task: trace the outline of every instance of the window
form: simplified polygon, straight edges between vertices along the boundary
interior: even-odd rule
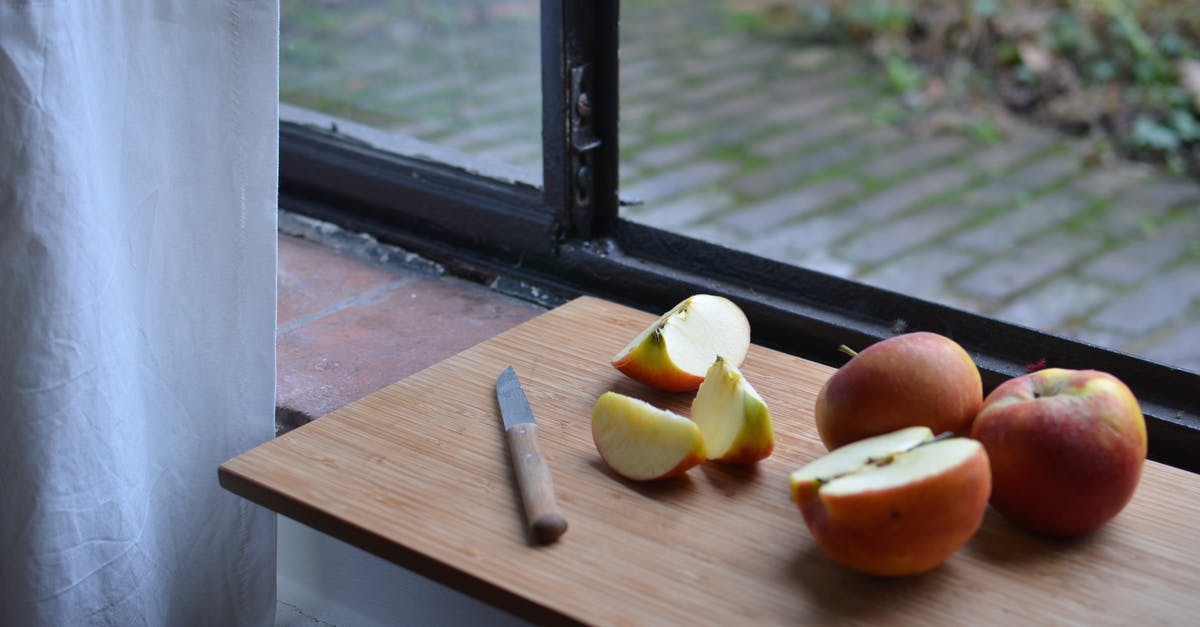
[[[1027,6],[951,9],[934,16],[929,3],[851,1],[775,5],[774,14],[754,3],[690,3],[668,0],[623,4],[621,88],[621,191],[644,202],[623,212],[628,219],[774,259],[1200,371],[1200,214],[1200,184],[1154,167],[1105,156],[1106,144],[1032,123],[995,105],[1003,93],[984,99],[973,85],[984,79],[945,43],[933,61],[956,62],[955,71],[922,77],[904,54],[902,45],[936,47],[933,34],[913,45],[915,35],[891,36],[886,20],[955,30],[968,16],[1004,27],[1032,13]],[[885,33],[855,46],[831,43],[841,21]],[[1077,16],[1104,17],[1104,10],[1056,9],[1058,23],[1079,25]],[[891,43],[887,64],[869,59],[865,49],[879,49]],[[982,57],[996,45],[978,34]]]
[[[647,121],[646,99],[677,101],[660,69],[630,63],[619,81],[617,2],[543,0],[537,8],[540,71],[540,173],[529,172],[533,151],[490,152],[487,144],[438,145],[437,125],[451,118],[426,110],[398,111],[386,103],[374,110],[355,103],[330,115],[305,108],[329,103],[282,88],[303,107],[286,106],[281,129],[281,207],[362,231],[439,261],[451,271],[488,281],[501,276],[540,286],[550,300],[587,292],[650,310],[663,310],[693,292],[728,294],[740,303],[754,322],[756,342],[817,361],[838,364],[837,343],[864,345],[902,329],[924,329],[951,335],[975,355],[988,387],[1027,370],[1026,365],[1046,355],[1062,367],[1092,367],[1116,373],[1136,390],[1149,420],[1152,458],[1199,470],[1200,426],[1194,394],[1200,380],[1197,374],[1100,348],[878,287],[807,261],[814,269],[720,245],[727,225],[692,236],[658,228],[649,217],[671,194],[655,197],[647,178],[635,179],[633,169],[649,163],[663,187],[677,186],[678,160],[703,149],[683,141],[657,152],[626,133]],[[362,7],[411,16],[502,24],[534,15],[524,2],[427,3],[397,3],[363,2]],[[284,7],[284,82],[316,79],[286,67],[290,55],[308,55],[325,64],[336,49],[306,54],[288,38],[302,2]],[[756,150],[787,154],[807,139],[774,133],[770,119],[757,119]],[[738,92],[743,70],[756,62],[719,47],[714,54],[731,56],[728,74],[708,90]],[[872,167],[901,176],[912,157],[899,137]],[[333,29],[349,40],[389,29],[378,13],[363,25],[349,20]],[[429,76],[433,64],[411,49],[380,61],[373,71],[386,74],[394,64],[415,64]],[[650,203],[620,209],[617,178],[630,177],[628,197],[639,191]],[[815,85],[787,97],[796,109],[820,107]],[[828,133],[853,117],[821,113],[816,129]],[[717,211],[703,203],[722,201],[716,188],[715,199],[694,198],[686,210],[694,217]],[[381,126],[410,113],[408,135],[383,132]],[[752,89],[744,101],[733,99],[728,113],[764,105]],[[446,83],[478,85],[491,75],[482,71],[469,79],[460,73]],[[793,233],[820,236],[816,226],[798,221]],[[347,20],[342,3],[314,3]],[[902,204],[892,197],[876,201],[883,212]],[[626,104],[625,125],[618,133],[618,101]],[[743,136],[731,135],[723,150],[738,149]],[[660,3],[643,3],[626,10],[654,10]],[[641,18],[622,22],[624,28],[645,27]],[[718,166],[698,173],[719,180]],[[680,135],[702,135],[681,122]],[[883,235],[876,246],[894,245]],[[680,105],[677,115],[687,117],[689,109]],[[962,199],[945,197],[946,208]],[[814,60],[792,59],[800,67]],[[619,139],[628,145],[619,155]]]
[[[381,1],[331,2],[327,0],[288,0],[281,9],[281,99],[285,104],[318,111],[358,123],[390,136],[413,139],[441,155],[456,154],[458,159],[474,158],[524,180],[540,182],[541,160],[540,126],[541,122],[539,11],[537,0],[498,2],[443,2]]]

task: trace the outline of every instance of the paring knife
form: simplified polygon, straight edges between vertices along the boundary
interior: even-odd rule
[[[509,365],[499,377],[496,386],[501,414],[530,533],[538,543],[548,543],[557,539],[567,529],[567,522],[557,506],[554,496],[551,474],[537,444],[537,425],[524,392],[513,368]]]

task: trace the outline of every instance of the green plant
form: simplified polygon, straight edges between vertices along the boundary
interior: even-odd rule
[[[896,92],[902,95],[910,94],[918,91],[922,88],[925,78],[922,72],[913,65],[910,61],[900,54],[891,54],[884,58],[884,68],[889,87]]]
[[[900,35],[906,33],[913,25],[915,21],[915,15],[911,3],[885,0],[861,0],[857,2],[852,2],[847,17],[851,27],[870,33],[876,36],[884,34]]]
[[[1160,161],[1175,170],[1200,172],[1200,78],[1184,80],[1187,63],[1200,63],[1200,27],[1187,3],[1155,0],[962,0],[947,3],[930,0],[793,0],[795,18],[790,24],[825,42],[832,39],[863,46],[877,57],[889,89],[902,97],[905,103],[969,102],[973,95],[984,94],[1075,132],[1097,129],[1107,132],[1118,153]],[[983,142],[999,141],[984,124],[967,130],[969,135]],[[960,69],[964,63],[987,78],[982,81],[963,81]],[[970,95],[961,88],[969,83],[977,88]]]
[[[970,124],[967,129],[969,137],[980,143],[987,145],[993,145],[1001,143],[1004,139],[1004,135],[996,125],[989,120],[978,120]]]

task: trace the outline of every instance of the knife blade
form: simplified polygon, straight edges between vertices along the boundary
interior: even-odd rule
[[[547,464],[537,444],[537,424],[523,389],[513,368],[509,366],[499,376],[496,386],[501,415],[530,534],[539,543],[553,542],[567,529],[567,522],[556,504],[551,475]]]

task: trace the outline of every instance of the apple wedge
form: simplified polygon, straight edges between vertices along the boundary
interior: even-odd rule
[[[988,456],[980,443],[968,438],[935,439],[928,427],[912,427],[858,441],[833,451],[792,473],[790,480],[791,495],[819,546],[835,562],[864,573],[882,576],[905,576],[929,571],[946,560],[975,534],[983,520],[992,486]]]
[[[592,433],[595,444],[604,463],[622,477],[637,481],[646,481],[666,478],[679,475],[706,459],[705,444],[699,428],[689,419],[641,400],[613,392],[606,392],[598,400],[592,412]]]
[[[774,436],[770,412],[765,402],[735,366],[723,357],[718,357],[709,368],[691,406],[691,418],[698,426],[703,436],[709,460],[725,463],[747,464],[759,461],[769,456],[774,449]]]
[[[730,300],[720,296],[697,294],[684,300],[639,334],[613,358],[612,364],[617,370],[638,381],[663,390],[676,392],[696,390],[715,359],[719,356],[736,366],[740,366],[750,347],[750,327],[744,312]]]

